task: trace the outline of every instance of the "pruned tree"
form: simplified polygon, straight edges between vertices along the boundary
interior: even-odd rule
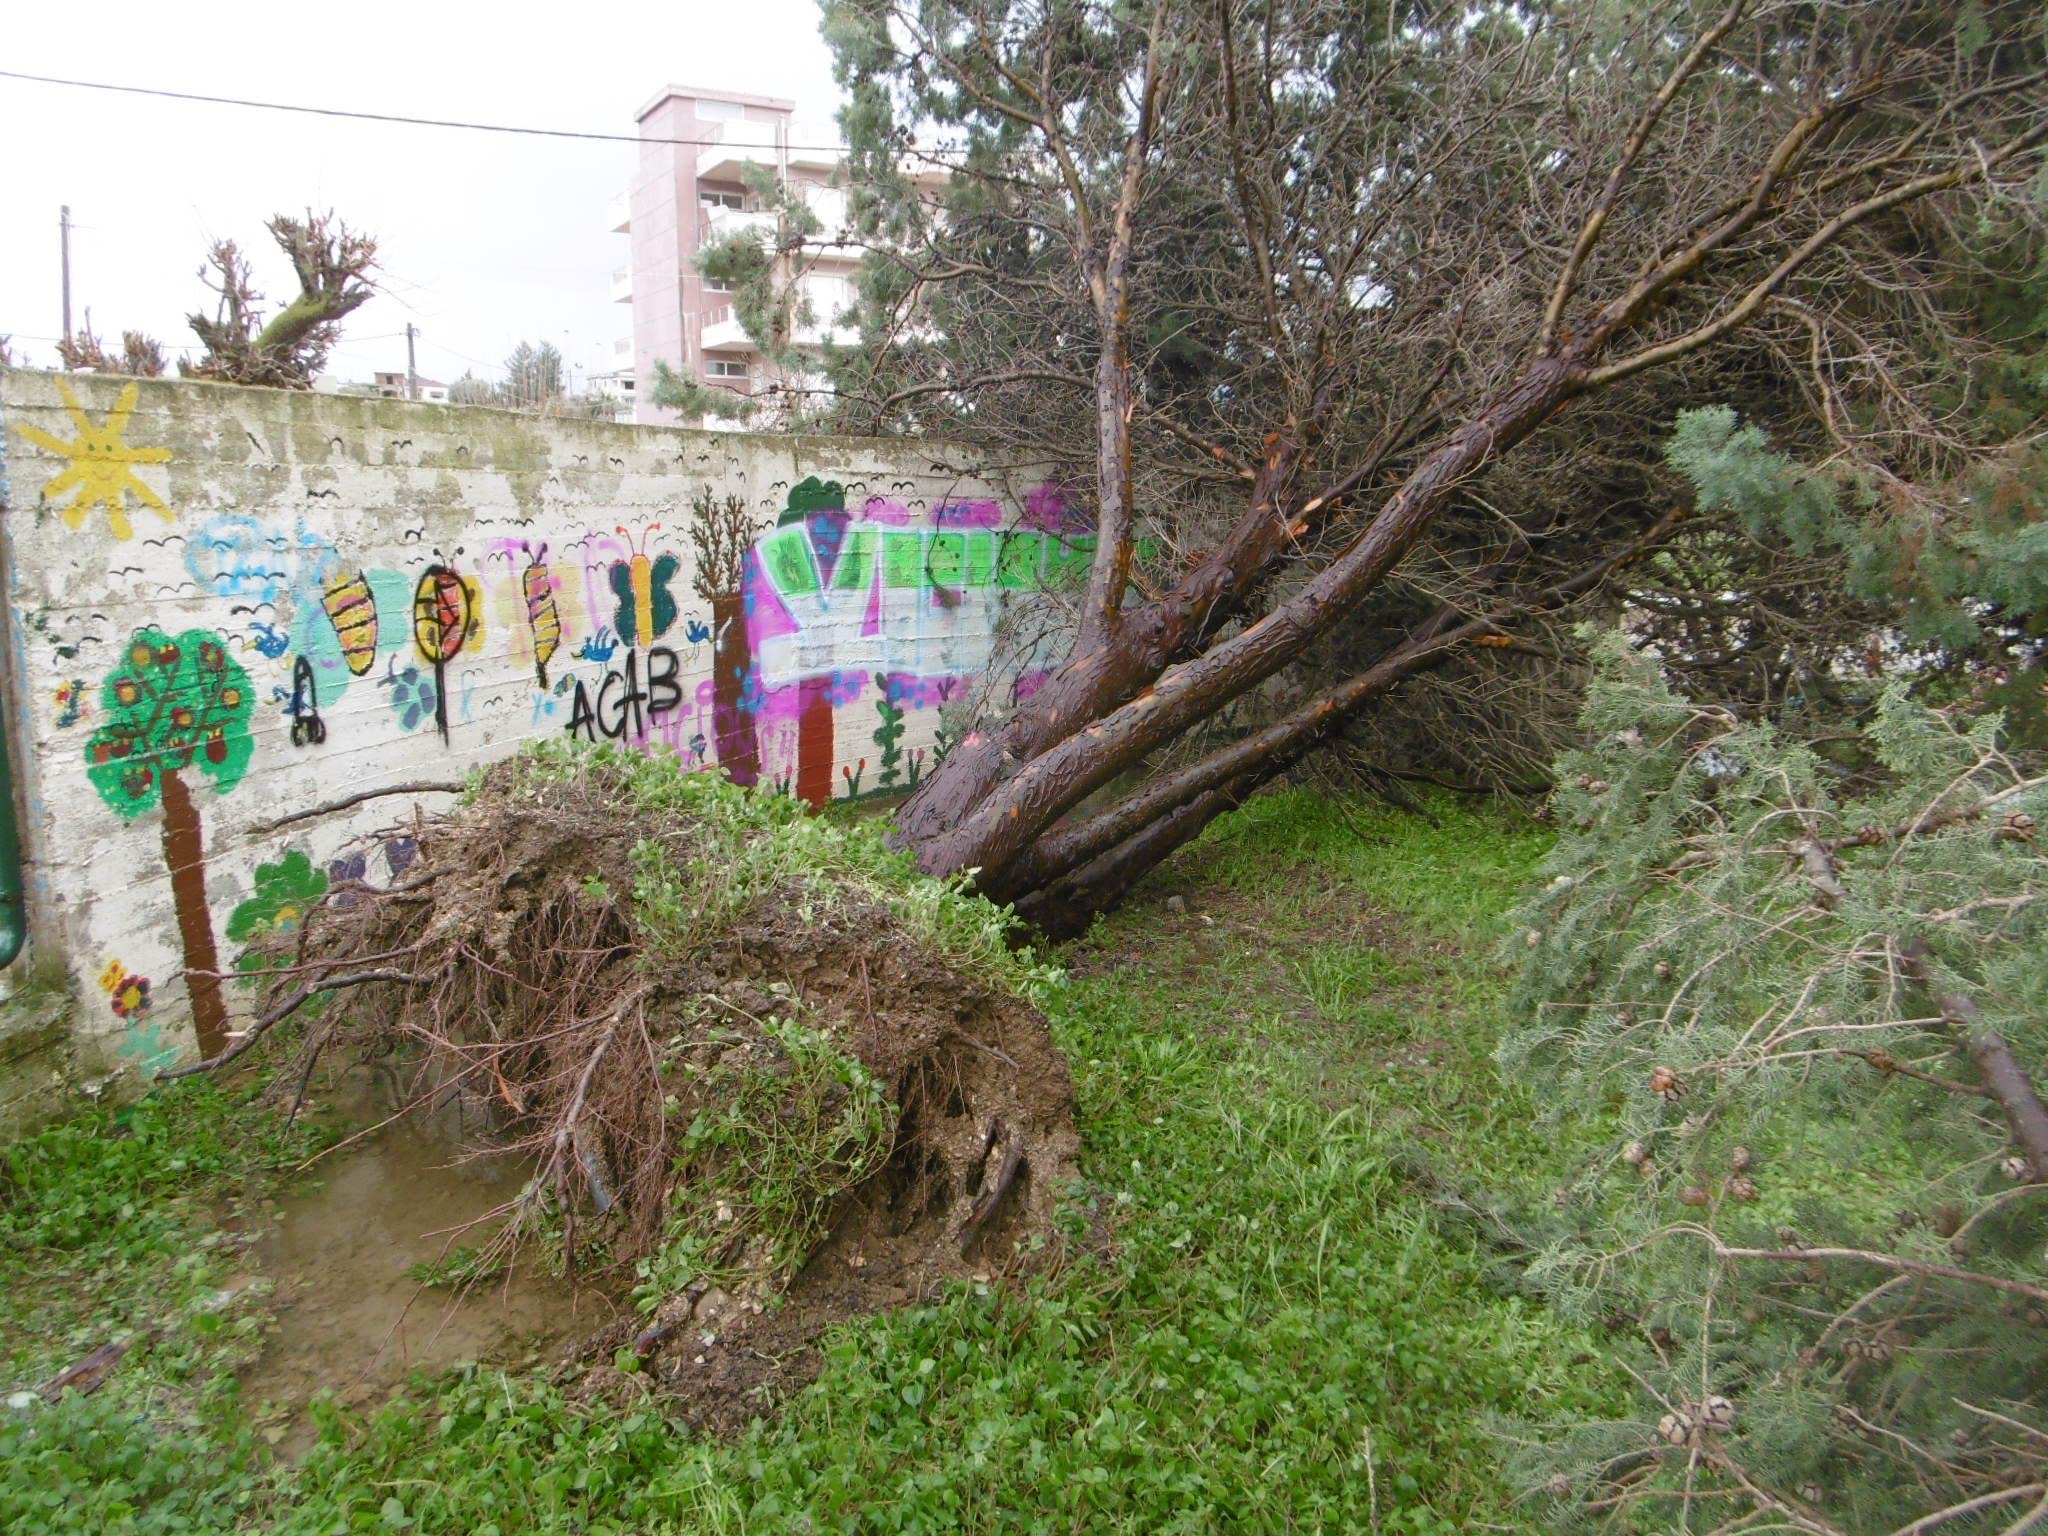
[[[1167,853],[1413,677],[1489,649],[1508,665],[1539,614],[1580,604],[1669,540],[1688,501],[1635,429],[1610,456],[1603,428],[1647,413],[1661,433],[1677,401],[1789,394],[1791,364],[1811,377],[1840,448],[1908,485],[1924,465],[1946,483],[1973,448],[1932,407],[1929,378],[1971,352],[1932,284],[1957,227],[2022,218],[2048,128],[2042,39],[2029,6],[1981,4],[1964,29],[1946,4],[1670,4],[1622,18],[1602,5],[1460,8],[1160,0],[1146,12],[1063,3],[921,5],[838,0],[825,22],[846,85],[866,261],[867,347],[836,379],[849,414],[879,428],[973,432],[1093,490],[1098,538],[1067,661],[1026,704],[966,736],[900,812],[901,835],[928,871],[965,871],[1057,931],[1085,921]],[[1251,730],[1210,739],[1218,720],[1348,636],[1375,635],[1374,653]],[[909,173],[910,141],[951,135],[942,199]],[[1061,820],[1096,793],[1145,769],[1130,790],[1078,823]],[[1140,567],[1141,527],[1164,557]]]
[[[56,342],[59,358],[63,368],[142,377],[159,377],[166,371],[167,363],[161,345],[143,333],[132,330],[122,332],[122,344],[119,354],[109,352],[92,328],[91,310],[86,308],[82,328],[73,337]]]
[[[308,389],[340,336],[342,320],[372,298],[377,245],[373,237],[353,232],[331,214],[308,211],[303,219],[278,214],[265,226],[292,263],[299,286],[299,294],[265,321],[262,294],[255,290],[252,265],[232,239],[214,242],[198,275],[217,296],[214,315],[194,312],[187,319],[206,350],[198,362],[179,365],[185,375],[234,383]]]

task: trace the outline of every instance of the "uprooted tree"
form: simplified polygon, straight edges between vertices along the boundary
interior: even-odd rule
[[[265,226],[292,263],[300,292],[266,319],[251,263],[232,239],[214,242],[198,275],[218,295],[214,315],[194,312],[186,318],[206,350],[198,362],[179,365],[186,376],[243,384],[307,389],[339,339],[342,321],[372,297],[377,248],[375,238],[353,231],[332,215],[308,212],[303,219],[280,214]]]
[[[1615,571],[1671,541],[1687,502],[1650,448],[1679,405],[1717,399],[1787,415],[1875,473],[1892,510],[1926,513],[1914,482],[1948,483],[1977,448],[1931,405],[1937,384],[1971,377],[1971,350],[1937,288],[1963,238],[2024,220],[2048,125],[2039,16],[2028,6],[1922,4],[1665,6],[1630,17],[1598,6],[1439,8],[1159,0],[1149,11],[1050,3],[920,5],[837,0],[824,23],[849,92],[867,346],[828,359],[847,414],[879,428],[971,432],[1059,467],[1095,501],[1097,542],[1067,661],[1027,702],[981,721],[902,809],[899,834],[928,871],[964,871],[1056,932],[1082,922],[1210,821],[1417,675],[1448,665],[1511,667],[1540,616],[1597,595]],[[935,133],[953,142],[943,195],[910,173]],[[1217,730],[1248,701],[1277,699],[1253,729]],[[1123,791],[1078,821],[1067,814],[1114,784]],[[1141,528],[1163,555],[1140,564]]]

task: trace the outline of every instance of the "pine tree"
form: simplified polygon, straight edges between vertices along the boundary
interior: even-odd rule
[[[1978,1498],[2005,1524],[2041,1500],[2048,1420],[2038,1409],[2048,1374],[2048,1120],[2029,1078],[2048,1054],[2048,869],[2037,821],[2048,816],[2048,776],[2011,755],[1999,715],[1917,702],[1903,679],[1879,689],[1867,738],[1871,771],[1850,777],[1785,732],[1673,694],[1656,664],[1617,632],[1602,636],[1583,721],[1590,745],[1563,760],[1553,809],[1564,830],[1517,925],[1522,1027],[1502,1051],[1509,1071],[1541,1074],[1594,1152],[1572,1170],[1537,1229],[1532,1279],[1575,1313],[1606,1320],[1642,1390],[1638,1415],[1525,1450],[1522,1467],[1567,1517],[1628,1529],[1711,1528],[1748,1506],[1786,1523],[1755,1528],[1881,1531]]]

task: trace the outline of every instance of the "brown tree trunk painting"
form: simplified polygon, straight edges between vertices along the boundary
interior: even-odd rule
[[[210,1060],[227,1045],[228,1019],[218,975],[219,965],[206,897],[201,817],[190,791],[177,772],[166,771],[161,774],[164,853],[171,880],[174,908],[181,937],[187,988],[200,1055]]]
[[[833,798],[832,777],[834,762],[834,717],[831,699],[833,683],[830,677],[803,678],[799,683],[797,795],[814,807],[822,807]]]
[[[744,704],[744,687],[752,658],[742,593],[734,592],[711,599],[713,634],[714,729],[718,762],[733,782],[746,787],[757,783],[759,776],[759,749],[753,720]]]

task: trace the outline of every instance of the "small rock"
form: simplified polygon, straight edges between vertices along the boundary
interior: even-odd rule
[[[706,1364],[706,1358],[703,1354],[699,1354],[694,1357],[693,1363],[700,1366]]]
[[[39,1400],[37,1394],[32,1391],[18,1391],[9,1395],[6,1401],[8,1409],[18,1412],[25,1412],[34,1408]]]
[[[1187,904],[1185,898],[1177,894],[1168,897],[1164,905],[1167,912],[1173,915],[1185,915],[1187,911]]]

